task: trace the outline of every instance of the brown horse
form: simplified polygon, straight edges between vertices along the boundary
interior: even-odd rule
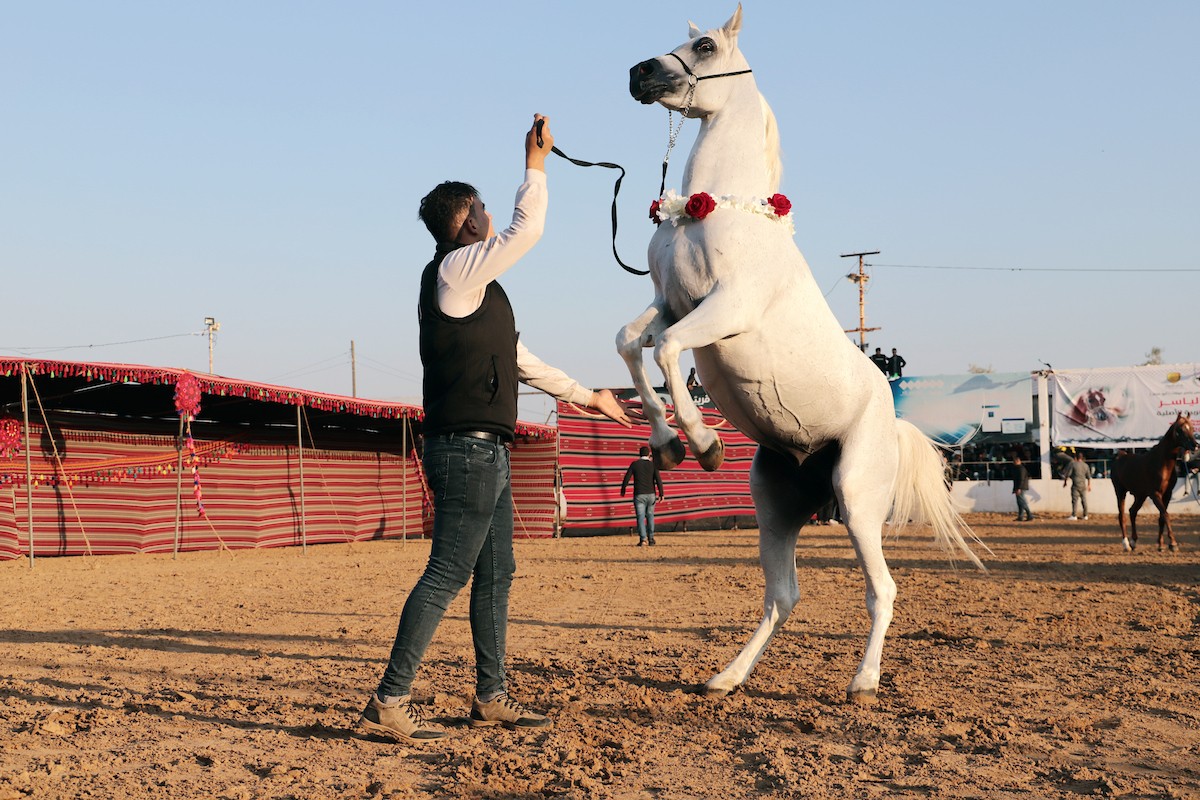
[[[1158,551],[1163,549],[1164,528],[1167,535],[1170,551],[1176,551],[1177,544],[1171,527],[1167,509],[1176,481],[1176,464],[1182,452],[1194,450],[1197,446],[1190,417],[1180,413],[1160,441],[1147,451],[1135,454],[1122,451],[1115,458],[1112,473],[1112,481],[1116,494],[1123,546],[1126,551],[1132,551],[1137,543],[1136,516],[1148,496],[1159,511]],[[1134,500],[1129,511],[1130,535],[1126,536],[1124,503],[1127,494],[1133,494]]]

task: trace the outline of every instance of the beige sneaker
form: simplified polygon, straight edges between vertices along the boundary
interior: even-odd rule
[[[410,695],[404,695],[396,705],[383,705],[373,693],[359,721],[360,727],[371,733],[397,741],[426,741],[440,739],[449,735],[445,729],[425,723],[424,712],[413,704]]]
[[[469,724],[473,727],[488,727],[500,725],[510,729],[530,729],[551,727],[552,722],[548,717],[525,709],[505,693],[486,703],[481,703],[477,696],[473,701]]]

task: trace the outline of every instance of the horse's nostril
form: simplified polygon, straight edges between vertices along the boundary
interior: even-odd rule
[[[654,69],[654,61],[648,60],[638,65],[638,72],[640,76],[644,77],[652,73]]]

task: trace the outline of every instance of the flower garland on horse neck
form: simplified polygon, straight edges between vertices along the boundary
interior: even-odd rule
[[[791,203],[785,195],[777,193],[764,200],[728,195],[714,197],[705,192],[698,192],[686,197],[682,196],[672,189],[667,191],[650,205],[649,217],[657,225],[668,221],[676,227],[684,220],[702,220],[717,209],[734,209],[753,214],[763,215],[784,225],[792,235],[795,231]]]

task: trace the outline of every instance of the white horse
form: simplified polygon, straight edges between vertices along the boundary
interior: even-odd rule
[[[650,442],[660,467],[670,470],[684,458],[685,448],[667,422],[664,406],[650,385],[641,349],[653,347],[683,433],[704,469],[715,470],[723,460],[723,444],[694,405],[679,366],[680,352],[691,348],[701,383],[727,420],[759,444],[749,478],[759,526],[760,559],[765,578],[764,617],[743,651],[705,686],[708,694],[723,695],[741,686],[799,599],[794,550],[801,527],[835,494],[866,581],[866,599],[871,625],[864,657],[847,691],[853,701],[872,702],[878,689],[882,649],[897,593],[882,551],[882,526],[889,517],[899,525],[911,519],[931,523],[937,540],[948,552],[957,549],[983,569],[962,535],[970,533],[953,506],[943,480],[943,462],[937,448],[911,424],[896,419],[890,389],[882,372],[852,344],[829,308],[793,238],[787,200],[776,193],[780,175],[779,141],[774,119],[736,42],[742,21],[741,6],[721,29],[702,32],[689,22],[689,40],[670,53],[640,63],[630,70],[630,92],[642,104],[658,103],[702,123],[685,169],[682,196],[669,191],[658,203],[659,226],[649,243],[649,264],[655,290],[653,304],[617,335],[617,348],[629,368],[652,428]]]

